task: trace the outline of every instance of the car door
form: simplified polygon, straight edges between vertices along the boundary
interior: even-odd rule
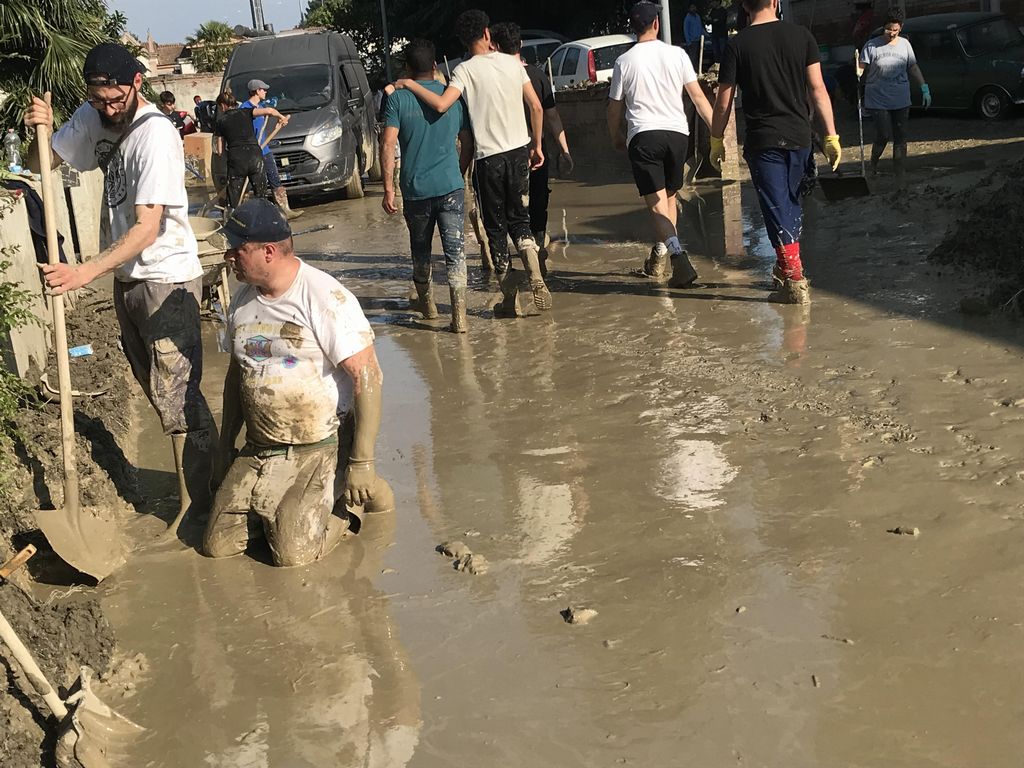
[[[556,50],[549,60],[550,71],[553,83],[553,88],[557,89],[561,87],[559,81],[560,68],[566,54],[567,47],[563,46]]]
[[[912,33],[907,36],[913,47],[919,66],[932,94],[932,107],[944,109],[966,109],[972,106],[973,91],[967,82],[967,64],[962,48],[953,31],[945,30]],[[919,88],[911,88],[914,105],[920,106],[921,100]]]
[[[581,78],[579,71],[582,49],[578,46],[572,45],[567,47],[565,57],[558,71],[555,75],[555,82],[557,90],[569,87],[578,82]]]

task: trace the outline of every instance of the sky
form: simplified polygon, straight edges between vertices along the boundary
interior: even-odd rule
[[[184,42],[203,23],[210,20],[222,21],[233,27],[239,24],[251,27],[252,21],[249,0],[165,0],[159,3],[152,0],[107,0],[108,9],[122,12],[128,19],[127,29],[145,42],[148,30],[156,43]],[[297,25],[302,8],[307,4],[306,0],[262,0],[264,20],[279,30],[291,28]]]

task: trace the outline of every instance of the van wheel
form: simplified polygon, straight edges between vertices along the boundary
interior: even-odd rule
[[[364,192],[360,170],[357,163],[353,170],[352,175],[344,188],[344,194],[346,199],[359,199],[364,197]]]
[[[978,112],[985,120],[998,120],[1007,116],[1010,109],[1010,101],[1004,91],[995,87],[988,87],[981,90],[976,97],[975,103]]]
[[[370,181],[377,182],[382,180],[383,176],[381,156],[379,145],[374,145],[374,158],[373,163],[368,170],[368,177]]]

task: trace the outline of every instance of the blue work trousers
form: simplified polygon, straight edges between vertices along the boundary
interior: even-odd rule
[[[802,207],[801,200],[806,178],[813,178],[815,173],[813,154],[809,148],[794,150],[780,149],[749,150],[744,152],[744,157],[748,165],[753,186],[757,194],[769,240],[775,248],[800,241],[802,229]]]

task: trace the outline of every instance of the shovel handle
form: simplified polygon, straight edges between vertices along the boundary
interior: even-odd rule
[[[0,638],[10,649],[17,662],[21,665],[32,685],[42,697],[53,715],[60,720],[66,718],[68,711],[64,703],[57,694],[55,690],[48,682],[29,651],[20,640],[12,627],[0,611]]]
[[[30,559],[37,551],[34,545],[29,544],[25,547],[9,560],[0,567],[0,578],[7,579]]]
[[[55,354],[57,364],[64,466],[64,507],[71,515],[77,515],[80,508],[78,475],[75,457],[75,444],[72,387],[71,382],[65,316],[64,295],[50,296],[54,328]],[[59,264],[59,246],[57,232],[56,204],[54,196],[52,173],[51,125],[40,125],[36,127],[41,181],[41,195],[43,203],[48,257],[48,264],[53,265]],[[49,107],[51,103],[51,94],[47,91],[43,98]]]

